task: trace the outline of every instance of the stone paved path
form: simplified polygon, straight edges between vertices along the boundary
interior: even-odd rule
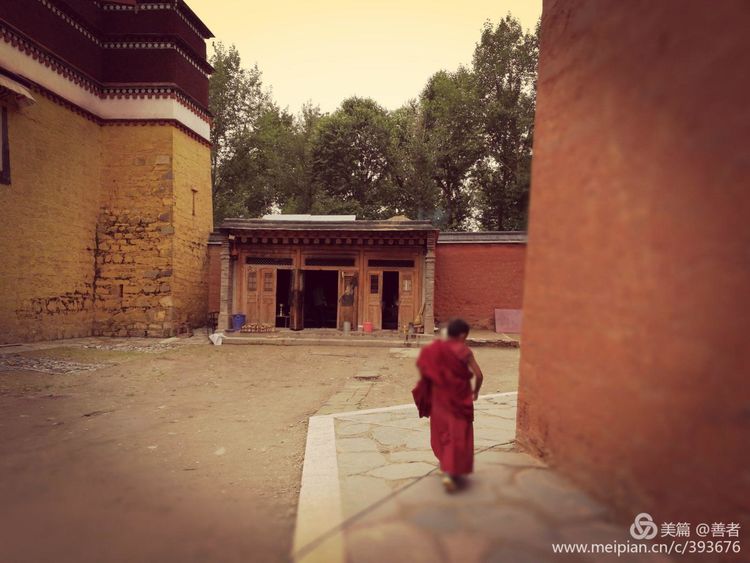
[[[37,353],[56,348],[71,350],[93,350],[119,352],[132,352],[158,354],[189,344],[205,344],[206,335],[198,331],[196,335],[190,338],[179,338],[175,337],[157,340],[152,338],[126,338],[92,337],[38,342],[15,345],[0,345],[0,371],[32,371],[53,374],[63,374],[86,371],[94,371],[113,364],[109,362],[84,362],[41,355],[28,355],[28,353]]]
[[[475,427],[475,471],[465,488],[453,495],[443,493],[434,457],[430,449],[428,420],[419,418],[413,405],[312,417],[310,424],[294,548],[296,561],[333,563],[342,560],[356,563],[383,562],[490,562],[599,561],[603,556],[553,555],[552,543],[629,542],[627,529],[614,523],[607,509],[543,464],[514,448],[516,393],[481,397],[476,404]],[[627,561],[658,561],[628,554]]]
[[[40,357],[26,357],[19,354],[2,354],[0,357],[0,371],[15,371],[19,370],[32,371],[54,374],[62,374],[81,371],[93,371],[109,365],[105,363],[85,363],[56,359]]]

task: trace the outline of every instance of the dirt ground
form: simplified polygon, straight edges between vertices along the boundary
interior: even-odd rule
[[[350,383],[363,364],[379,366],[381,376],[364,398],[349,410],[408,403],[415,378],[414,359],[383,348],[244,346],[210,346],[204,338],[162,345],[89,339],[27,349],[0,348],[0,560],[11,562],[95,562],[285,561],[289,559],[308,418]],[[484,393],[516,390],[519,350],[480,348],[475,353],[486,374]]]

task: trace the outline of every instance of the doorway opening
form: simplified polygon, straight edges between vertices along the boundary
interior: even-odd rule
[[[276,299],[275,326],[282,328],[289,328],[290,324],[290,316],[292,297],[292,271],[285,269],[277,269],[276,272],[277,277],[276,282]]]
[[[388,330],[398,330],[399,308],[399,273],[396,271],[383,271],[382,302],[382,328]]]
[[[339,272],[334,270],[305,270],[304,275],[304,328],[337,328],[338,282]]]

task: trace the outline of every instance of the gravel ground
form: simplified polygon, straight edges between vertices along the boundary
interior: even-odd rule
[[[334,396],[339,396],[364,368],[376,367],[380,377],[352,409],[408,403],[415,378],[413,354],[373,348],[246,346],[212,347],[198,337],[178,342],[135,342],[88,339],[78,342],[2,351],[0,378],[0,539],[4,560],[17,562],[202,561],[286,561],[290,551],[308,418]],[[485,392],[515,390],[517,382],[518,349],[480,349],[475,353],[486,374]]]

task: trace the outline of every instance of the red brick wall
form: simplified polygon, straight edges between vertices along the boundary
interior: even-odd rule
[[[494,329],[494,312],[495,308],[514,309],[521,309],[523,298],[524,264],[526,244],[503,244],[477,243],[475,244],[438,244],[436,252],[435,303],[435,316],[437,322],[444,322],[456,317],[464,318],[472,327]]]
[[[208,270],[208,312],[218,312],[220,308],[221,269],[221,261],[220,257],[221,249],[220,245],[213,244],[208,246],[208,259],[209,263]]]
[[[641,511],[650,512],[656,520],[691,523],[740,521],[750,513],[750,382],[750,314],[750,204],[748,144],[750,137],[750,74],[745,69],[750,46],[746,1],[548,0],[544,4],[534,150],[519,399],[518,436],[519,442],[619,508],[624,521]]]

